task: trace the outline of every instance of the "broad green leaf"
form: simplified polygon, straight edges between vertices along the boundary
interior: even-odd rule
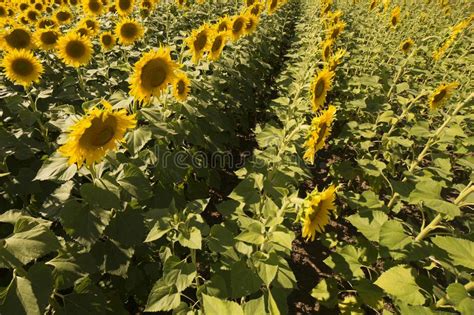
[[[91,183],[86,183],[80,186],[80,190],[81,196],[92,206],[98,206],[105,209],[120,208],[121,202],[119,198],[112,192],[102,188],[98,187]]]
[[[34,180],[38,180],[42,181],[49,180],[54,180],[67,181],[71,179],[76,174],[77,170],[77,165],[75,164],[69,165],[67,156],[66,158],[58,154],[56,154],[43,163],[43,165],[38,172]]]
[[[435,236],[432,240],[435,245],[446,251],[451,259],[453,264],[457,266],[462,266],[474,270],[474,242],[464,239],[456,238],[448,236]]]
[[[363,303],[364,303],[375,309],[383,308],[383,300],[384,292],[377,286],[368,280],[366,279],[360,279],[354,286]]]
[[[3,314],[28,315],[42,315],[38,299],[34,293],[33,286],[29,279],[17,276],[14,277],[8,287],[4,303],[0,307],[0,313]]]
[[[261,233],[254,231],[244,231],[234,238],[237,240],[238,240],[252,244],[259,245],[263,244],[264,240],[265,240],[263,235]]]
[[[133,256],[134,250],[133,248],[125,248],[121,247],[118,243],[110,239],[103,241],[97,241],[94,245],[91,250],[91,254],[94,258],[97,264],[101,271],[109,273],[115,275],[124,277],[127,273],[128,268],[131,262],[131,257]]]
[[[254,270],[250,269],[244,261],[240,261],[231,265],[231,278],[232,298],[238,298],[249,295],[257,291],[261,287],[262,282]]]
[[[362,215],[356,213],[356,214],[352,215],[347,218],[349,222],[357,228],[365,237],[371,241],[378,242],[380,237],[380,231],[383,224],[388,220],[388,216],[384,212],[380,211],[373,211],[373,212]]]
[[[414,190],[410,193],[408,200],[411,204],[417,204],[422,203],[433,210],[447,215],[451,218],[455,218],[461,214],[459,207],[453,204],[442,199],[440,195],[442,188],[442,183],[431,179],[424,179],[417,183]]]
[[[167,284],[164,279],[160,279],[160,280],[156,282],[151,291],[148,297],[145,312],[150,312],[169,311],[179,306],[181,300],[180,295],[177,290],[175,286],[171,284]]]
[[[145,146],[147,142],[151,140],[152,134],[152,133],[146,126],[142,126],[144,127],[137,128],[127,133],[125,140],[126,146],[127,148],[133,155],[137,153]]]
[[[181,245],[192,249],[201,249],[202,245],[202,240],[201,231],[196,227],[194,226],[189,229],[184,231],[180,230],[181,233],[178,236],[178,240]]]
[[[240,315],[244,315],[244,311],[243,311],[241,306],[235,302],[231,301],[221,300],[221,299],[203,294],[203,298],[204,314],[207,315],[221,315],[225,314]]]
[[[265,307],[265,301],[264,296],[259,297],[261,298],[251,300],[246,302],[243,306],[244,315],[249,315],[266,314]]]
[[[215,224],[211,227],[210,234],[207,239],[210,250],[219,253],[226,251],[234,245],[234,238],[232,232],[225,227],[224,226]]]
[[[139,200],[144,200],[149,199],[152,195],[152,189],[149,181],[147,178],[139,168],[131,164],[127,164],[122,172],[118,175],[117,179],[117,183],[126,191],[131,195]]]
[[[405,253],[404,248],[412,242],[412,238],[405,233],[403,226],[399,221],[393,220],[388,220],[381,226],[380,233],[380,238],[379,242],[381,246],[385,247],[393,258],[398,259],[403,257]]]
[[[404,265],[399,265],[389,269],[380,275],[380,277],[374,283],[381,288],[387,293],[397,299],[411,305],[423,305],[425,301],[425,297],[420,292],[420,288],[415,281],[415,278],[412,274],[413,270],[409,267]]]

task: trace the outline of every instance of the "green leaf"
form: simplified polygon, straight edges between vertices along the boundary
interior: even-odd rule
[[[210,234],[207,239],[208,243],[209,249],[214,252],[221,253],[226,251],[231,248],[234,244],[234,237],[231,231],[224,226],[215,224],[211,227]]]
[[[234,238],[237,240],[238,240],[252,244],[259,245],[263,244],[264,240],[264,236],[259,232],[253,231],[244,231]]]
[[[384,292],[377,286],[368,280],[366,279],[360,279],[354,286],[355,290],[356,289],[358,294],[363,302],[368,305],[375,309],[380,309],[383,304],[383,300]]]
[[[98,206],[105,209],[120,208],[121,202],[119,198],[115,194],[108,190],[98,187],[91,183],[86,183],[80,186],[80,191],[81,195],[90,205],[94,206]]]
[[[420,293],[420,289],[415,280],[415,278],[412,274],[413,270],[407,266],[403,265],[400,265],[393,267],[381,274],[381,276],[374,283],[381,288],[387,293],[399,300],[411,305],[424,305],[425,300],[424,296]]]
[[[248,205],[258,203],[260,200],[260,194],[256,188],[256,184],[254,178],[246,178],[237,185],[229,196],[229,198],[233,199],[240,202]]]
[[[399,221],[393,220],[388,220],[381,226],[380,233],[380,245],[386,248],[394,259],[398,259],[404,257],[405,250],[403,250],[406,246],[412,242],[412,238],[405,233],[403,226]]]
[[[456,306],[461,303],[464,299],[468,298],[469,299],[471,298],[465,287],[462,284],[458,283],[453,283],[448,286],[446,291],[447,293],[448,298],[451,303]]]
[[[131,164],[127,164],[122,172],[118,175],[117,179],[117,183],[125,190],[131,195],[139,200],[144,200],[149,199],[152,195],[152,189],[149,180],[145,176],[141,170],[137,167]]]
[[[76,174],[77,170],[77,165],[75,164],[69,165],[67,156],[66,158],[58,154],[56,154],[44,162],[42,166],[39,170],[34,180],[38,180],[42,181],[49,180],[54,180],[67,181],[71,179]]]
[[[231,278],[232,298],[238,298],[249,295],[255,292],[259,289],[262,282],[256,273],[251,269],[247,265],[244,261],[240,261],[231,265]]]
[[[81,244],[90,247],[101,235],[110,221],[111,217],[111,212],[100,208],[93,208],[91,209],[75,201],[68,201],[63,207],[60,213],[60,218],[66,233],[76,239]]]
[[[378,242],[380,238],[380,231],[384,223],[388,220],[388,216],[384,212],[380,211],[373,211],[369,213],[362,216],[359,214],[355,214],[348,217],[347,220],[359,230],[368,240]]]
[[[181,232],[178,236],[178,240],[181,245],[192,249],[201,249],[202,245],[202,240],[201,231],[196,227],[194,226],[187,230],[184,231],[180,229],[180,233]]]
[[[218,298],[206,295],[207,294],[202,294],[203,298],[204,314],[209,315],[221,315],[225,314],[240,315],[244,315],[244,311],[242,309],[240,305],[235,302],[231,301],[222,300]]]
[[[265,307],[265,303],[264,296],[259,297],[261,298],[251,300],[246,302],[243,306],[244,315],[249,315],[266,314]],[[228,314],[232,314],[234,313],[230,313]]]
[[[59,241],[52,231],[42,224],[31,226],[31,224],[25,225],[24,223],[27,219],[22,218],[17,221],[14,234],[6,239],[4,247],[8,251],[20,261],[24,264],[26,264],[33,260],[41,257],[53,251],[57,250],[60,246]]]
[[[449,256],[452,260],[451,263],[458,266],[462,266],[474,270],[474,242],[469,240],[456,238],[447,236],[446,237],[440,236],[435,236],[432,240],[435,245],[447,252]]]
[[[33,286],[29,279],[17,276],[14,277],[8,287],[4,303],[0,307],[0,314],[31,315],[41,315],[42,313],[36,296],[33,289]]]
[[[169,311],[178,307],[180,303],[181,299],[177,289],[173,284],[167,283],[165,279],[162,278],[156,282],[151,291],[148,297],[145,312],[150,312]]]
[[[134,250],[133,248],[125,248],[121,247],[118,243],[110,239],[103,241],[99,241],[95,243],[91,250],[91,254],[94,258],[97,264],[101,271],[115,275],[124,277],[127,273],[128,268],[131,262],[131,257],[133,256]]]
[[[442,199],[440,195],[442,188],[442,183],[431,179],[424,179],[417,183],[414,190],[410,193],[408,200],[410,204],[416,204],[423,203],[427,207],[433,210],[447,215],[451,218],[458,217],[461,213],[459,207],[453,204]]]
[[[125,140],[126,146],[129,151],[133,155],[137,154],[146,144],[147,142],[151,140],[152,134],[148,127],[144,126],[143,127],[137,128],[127,133]]]

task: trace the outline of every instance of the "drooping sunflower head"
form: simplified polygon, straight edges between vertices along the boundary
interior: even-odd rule
[[[326,144],[327,138],[329,137],[336,110],[334,106],[330,105],[327,110],[322,111],[319,115],[313,118],[311,124],[306,140],[304,144],[305,152],[303,158],[303,160],[309,164],[314,164],[314,159],[317,152],[323,148]]]
[[[100,38],[100,42],[103,50],[106,51],[110,50],[114,47],[116,43],[116,39],[111,32],[105,32],[101,34]]]
[[[322,233],[329,222],[331,212],[335,210],[336,187],[333,184],[321,192],[316,189],[309,194],[305,199],[303,213],[301,217],[303,226],[302,229],[302,237],[309,241],[309,240],[314,241],[317,233]]]
[[[255,16],[259,16],[263,11],[264,9],[264,5],[260,2],[255,2],[253,5],[248,8],[246,12],[247,12]]]
[[[91,59],[93,51],[91,42],[89,38],[80,35],[74,32],[69,32],[69,33],[60,37],[57,44],[57,52],[59,56],[65,64],[77,68],[81,66],[89,63]]]
[[[248,7],[249,7],[256,3],[258,1],[256,0],[243,0],[245,1],[245,5]]]
[[[115,7],[118,14],[122,16],[126,16],[130,15],[133,11],[135,2],[134,0],[115,0]]]
[[[279,6],[279,0],[269,0],[267,6],[268,14],[270,14],[270,15],[276,12]]]
[[[24,27],[20,26],[16,26],[7,31],[4,31],[1,36],[1,40],[3,49],[7,50],[16,49],[31,49],[33,46],[33,39],[32,35],[28,29]]]
[[[444,83],[439,86],[431,95],[429,99],[429,105],[431,110],[435,110],[443,106],[450,97],[455,89],[459,86],[459,83],[455,82],[451,82],[453,83],[444,84]]]
[[[258,17],[251,14],[246,14],[247,20],[247,22],[245,28],[245,34],[247,35],[253,33],[257,28],[259,22],[259,18]]]
[[[409,38],[405,40],[400,44],[400,50],[402,50],[404,54],[408,54],[411,50],[414,45],[414,41],[410,38]]]
[[[245,34],[246,30],[246,26],[248,22],[248,17],[245,15],[236,15],[232,20],[232,22],[230,32],[231,37],[233,41],[237,41],[241,36]]]
[[[314,112],[324,105],[328,91],[331,89],[332,81],[335,73],[331,71],[327,68],[322,69],[314,78],[310,88],[311,90],[311,96],[312,108]]]
[[[26,88],[35,82],[38,82],[43,72],[43,68],[40,62],[33,54],[33,53],[27,50],[12,50],[7,52],[3,58],[2,67],[4,68],[5,74],[8,79],[16,84],[22,85]]]
[[[214,36],[212,40],[210,49],[209,50],[208,59],[215,61],[215,60],[219,59],[220,56],[228,40],[228,36],[226,32],[221,32]]]
[[[134,72],[130,79],[130,93],[136,100],[148,102],[152,96],[159,96],[162,91],[166,89],[168,85],[174,81],[176,77],[176,71],[180,66],[171,59],[169,48],[160,47],[158,50],[153,50],[145,53],[135,65],[134,68]]]
[[[102,14],[104,10],[104,5],[101,0],[82,0],[82,5],[84,12],[88,15],[95,15],[97,16]]]
[[[101,106],[96,106],[91,109],[71,127],[67,138],[67,142],[58,149],[59,153],[69,158],[69,164],[77,163],[80,168],[84,162],[89,166],[96,162],[100,162],[109,151],[115,151],[120,143],[123,142],[124,137],[127,130],[135,128],[137,123],[135,115],[128,115],[125,109],[117,110],[113,110],[111,105],[107,101],[102,101]]]
[[[132,45],[143,37],[144,33],[144,29],[142,25],[137,21],[133,19],[126,18],[122,19],[115,29],[115,35],[118,39],[121,44],[127,46]]]
[[[192,54],[192,60],[194,63],[198,63],[200,59],[201,59],[205,52],[209,51],[215,32],[211,26],[210,27],[207,23],[202,25],[199,29],[193,30],[191,36],[186,39],[186,43]]]
[[[36,46],[44,50],[50,50],[55,48],[59,38],[60,34],[56,29],[38,29],[34,34],[34,39]]]
[[[72,20],[73,16],[73,15],[71,11],[68,7],[64,6],[63,6],[59,8],[54,12],[54,17],[58,24],[67,24]]]
[[[187,100],[190,90],[190,86],[191,82],[187,76],[184,72],[179,71],[176,75],[176,79],[174,80],[173,87],[173,94],[175,98],[179,101],[183,102]]]
[[[339,22],[335,24],[328,30],[327,38],[334,40],[342,33],[345,27],[345,23],[343,22]]]
[[[330,39],[326,39],[322,44],[322,57],[323,61],[328,62],[331,56],[332,52],[332,47],[334,43],[334,40]]]
[[[392,10],[390,20],[390,24],[392,28],[396,28],[400,21],[400,7],[398,6]]]

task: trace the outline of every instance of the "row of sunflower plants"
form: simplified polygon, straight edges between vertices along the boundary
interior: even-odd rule
[[[348,51],[350,58],[338,69],[341,79],[331,93],[343,105],[339,111],[336,127],[339,131],[331,148],[334,159],[329,171],[344,187],[340,194],[341,215],[336,221],[350,230],[350,235],[339,235],[328,247],[332,252],[322,260],[333,272],[315,286],[313,294],[322,305],[331,309],[336,307],[338,299],[345,296],[345,303],[339,303],[339,310],[360,314],[368,312],[412,314],[436,314],[445,312],[471,314],[474,310],[471,293],[473,289],[472,274],[473,268],[472,207],[474,194],[472,171],[472,91],[470,83],[470,66],[469,47],[472,36],[472,16],[467,15],[465,1],[453,4],[443,1],[337,1],[337,8],[341,10],[348,25],[339,44]]]
[[[180,314],[206,307],[205,295],[210,298],[227,289],[231,282],[212,276],[213,268],[223,270],[229,267],[215,258],[225,247],[227,234],[221,235],[219,228],[211,229],[209,209],[232,185],[228,170],[235,166],[227,161],[218,169],[204,163],[206,156],[219,150],[234,153],[245,142],[241,139],[253,125],[243,122],[256,120],[258,107],[268,97],[274,69],[286,39],[283,35],[290,26],[299,5],[284,6],[287,1],[252,1],[215,4],[197,3],[180,12],[170,3],[153,3],[147,15],[142,14],[143,7],[133,2],[119,1],[112,3],[116,10],[104,10],[104,3],[91,1],[58,4],[46,1],[42,18],[20,28],[13,21],[38,3],[5,3],[15,13],[4,24],[8,25],[2,38],[4,75],[2,89],[2,162],[1,225],[2,245],[0,249],[2,278],[1,313],[91,313],[153,311],[173,311]],[[58,36],[48,49],[32,42],[31,30],[42,29],[44,19],[59,23],[44,28]],[[239,298],[248,295],[247,283],[241,281],[241,270],[232,275]],[[259,301],[245,303],[248,312],[261,306]],[[66,23],[60,22],[63,11],[70,14]],[[117,10],[125,2],[131,6],[131,10]],[[185,23],[175,17],[176,13],[189,20]],[[212,314],[212,301],[206,312]]]

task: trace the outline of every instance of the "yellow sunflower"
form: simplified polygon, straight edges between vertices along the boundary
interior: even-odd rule
[[[171,59],[169,48],[160,47],[158,50],[153,50],[145,53],[135,65],[134,68],[134,72],[130,79],[130,94],[136,99],[140,101],[148,101],[153,96],[159,96],[163,90],[167,88],[168,84],[174,82],[176,75],[176,71],[180,66]]]
[[[37,10],[33,9],[30,9],[26,11],[25,15],[30,22],[37,22],[40,16],[40,14]]]
[[[130,15],[133,11],[135,2],[134,0],[115,0],[115,7],[118,14],[122,16],[126,16]]]
[[[185,73],[180,71],[176,74],[176,78],[173,84],[173,94],[175,98],[179,101],[184,102],[188,97],[190,90],[190,85],[191,83],[189,79]]]
[[[113,110],[111,105],[105,101],[101,101],[102,108],[96,106],[88,110],[86,114],[77,122],[71,127],[67,138],[67,142],[58,149],[58,152],[69,158],[69,164],[77,163],[80,168],[84,162],[89,166],[96,162],[100,162],[109,151],[115,151],[120,143],[124,141],[124,137],[127,130],[135,128],[137,123],[135,115],[128,115],[126,109],[117,110]]]
[[[110,50],[114,47],[116,43],[116,39],[111,32],[103,32],[100,37],[100,42],[103,50],[106,51]]]
[[[82,1],[82,5],[84,12],[88,15],[100,15],[102,14],[104,10],[104,6],[101,0],[84,0]]]
[[[42,29],[49,28],[57,28],[58,26],[58,24],[54,19],[50,18],[43,18],[39,20],[37,24],[37,27]]]
[[[328,30],[327,38],[334,40],[342,33],[345,27],[345,23],[343,22],[339,22],[335,24]]]
[[[314,164],[314,160],[316,153],[324,147],[329,136],[331,131],[331,127],[333,122],[336,109],[332,104],[328,109],[321,112],[321,114],[313,118],[311,124],[307,138],[303,146],[306,149],[303,158],[303,160],[309,164]]]
[[[249,7],[253,5],[258,1],[256,0],[244,0],[246,6]]]
[[[98,21],[96,19],[92,18],[83,18],[78,24],[83,27],[85,27],[90,31],[88,32],[90,36],[94,36],[97,35],[100,30],[100,25]]]
[[[453,92],[459,85],[460,84],[456,82],[452,82],[452,83],[445,84],[441,84],[431,95],[429,99],[429,105],[431,110],[435,110],[439,108],[444,105],[444,104],[449,98]]]
[[[245,28],[245,34],[248,34],[246,35],[253,33],[256,29],[258,25],[259,21],[259,19],[258,17],[251,14],[246,14],[247,20],[247,22]]]
[[[215,28],[218,33],[223,32],[229,32],[232,26],[232,19],[227,16],[223,16],[225,17],[221,17],[219,21],[216,24]]]
[[[57,22],[59,24],[67,24],[72,20],[73,16],[73,15],[70,9],[64,6],[62,7],[61,7],[54,12],[54,18]]]
[[[334,40],[330,39],[326,39],[322,44],[322,57],[323,61],[328,62],[332,54],[332,47],[334,43]]]
[[[237,41],[241,36],[245,34],[246,28],[246,26],[248,22],[248,17],[245,15],[237,15],[239,16],[235,16],[232,20],[230,32],[231,37],[233,41]]]
[[[392,10],[390,20],[390,24],[392,28],[396,28],[400,21],[400,7],[398,6]]]
[[[334,72],[337,66],[341,63],[342,59],[346,53],[346,50],[342,49],[340,49],[330,57],[329,62],[329,70]]]
[[[248,8],[246,12],[247,12],[255,16],[259,16],[262,12],[264,9],[264,5],[262,3],[258,2],[257,2]]]
[[[314,78],[310,88],[311,92],[312,109],[316,112],[325,102],[328,91],[331,89],[332,81],[335,73],[331,71],[327,68],[322,69]]]
[[[187,0],[176,0],[176,5],[177,3],[178,8],[182,9],[186,7],[187,5]]]
[[[1,42],[3,49],[7,50],[16,49],[31,49],[33,46],[33,40],[32,35],[28,29],[20,26],[17,26],[5,32],[1,35]]]
[[[228,36],[226,32],[221,32],[214,36],[212,40],[211,46],[209,50],[208,59],[211,60],[215,61],[215,60],[219,59],[220,56],[228,40]]]
[[[414,41],[410,38],[409,38],[405,40],[400,44],[400,50],[402,50],[404,54],[408,54],[413,46],[414,46]]]
[[[309,240],[314,241],[317,233],[322,233],[329,222],[331,212],[335,210],[336,187],[333,184],[321,192],[316,189],[309,194],[305,199],[303,212],[301,220],[303,225],[302,230],[302,237],[309,241]]]
[[[59,56],[63,61],[67,65],[78,68],[82,65],[85,65],[89,63],[91,59],[93,51],[91,42],[89,38],[80,35],[74,32],[69,32],[69,33],[60,37],[57,44],[57,52]]]
[[[40,62],[30,51],[26,50],[12,50],[5,54],[3,58],[2,65],[5,71],[5,74],[8,79],[16,84],[22,85],[26,87],[30,86],[33,82],[38,82],[43,72],[43,68]]]
[[[137,41],[142,38],[144,32],[144,28],[140,23],[133,19],[125,18],[116,26],[115,31],[115,35],[118,39],[121,44],[126,46],[133,45]]]
[[[203,56],[205,52],[209,51],[211,44],[212,39],[215,33],[213,29],[207,24],[202,25],[199,29],[193,30],[191,36],[186,39],[186,43],[192,54],[192,61],[197,64]]]
[[[267,2],[267,6],[268,14],[270,14],[270,15],[276,12],[279,6],[279,0],[270,0]]]
[[[34,34],[34,41],[37,47],[38,47],[44,50],[50,50],[55,48],[59,38],[60,34],[56,29],[38,29]]]

